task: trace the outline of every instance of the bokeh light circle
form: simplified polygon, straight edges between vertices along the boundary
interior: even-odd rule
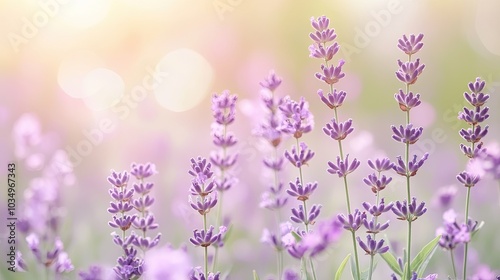
[[[62,61],[59,67],[57,79],[59,85],[65,93],[74,98],[82,98],[87,97],[87,93],[83,92],[83,80],[88,73],[93,69],[103,67],[105,63],[95,54],[89,51],[85,51],[74,54]]]
[[[111,0],[87,0],[83,1],[71,1],[62,7],[61,16],[65,23],[69,25],[77,28],[84,29],[91,27],[99,23],[105,19],[109,12],[111,7]]]
[[[476,21],[475,23],[476,31],[481,42],[487,50],[493,54],[500,56],[500,32],[497,30],[500,25],[500,18],[499,14],[500,8],[500,1],[496,0],[479,0],[477,6]]]
[[[125,86],[123,79],[115,72],[109,69],[103,68],[98,68],[89,72],[82,81],[83,91],[86,97],[83,100],[87,107],[93,110],[103,110],[109,108],[118,103],[124,94]]]
[[[213,78],[213,70],[209,62],[200,54],[192,50],[183,48],[172,51],[163,57],[157,66],[157,70],[162,72],[161,78],[158,82],[154,91],[157,102],[163,107],[169,110],[176,112],[186,111],[196,106],[205,98],[209,91]]]

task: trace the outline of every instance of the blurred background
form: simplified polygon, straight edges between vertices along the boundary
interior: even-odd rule
[[[188,205],[189,158],[208,155],[215,149],[211,139],[211,95],[226,89],[238,95],[237,119],[231,127],[240,142],[233,150],[241,153],[235,173],[240,181],[224,196],[224,211],[233,224],[233,233],[220,255],[221,264],[233,279],[250,279],[254,268],[263,277],[276,271],[274,250],[259,242],[263,228],[273,226],[273,213],[259,207],[259,200],[270,179],[263,172],[261,159],[271,150],[251,133],[265,116],[259,100],[261,81],[273,70],[284,80],[276,95],[306,98],[315,117],[315,130],[302,138],[317,154],[304,171],[305,180],[319,182],[318,191],[310,200],[324,205],[320,218],[330,218],[346,209],[342,181],[326,172],[327,163],[338,155],[337,145],[320,130],[334,115],[319,99],[316,92],[325,86],[313,76],[320,68],[320,61],[309,57],[310,17],[328,16],[342,48],[333,61],[344,59],[346,76],[336,87],[349,93],[339,112],[342,120],[353,118],[355,131],[346,141],[346,152],[362,161],[362,166],[349,178],[353,205],[359,208],[363,201],[374,202],[374,196],[361,180],[370,172],[365,160],[385,155],[393,159],[404,153],[404,146],[391,140],[390,125],[404,124],[405,117],[392,96],[403,86],[396,78],[397,60],[407,58],[397,47],[397,40],[404,34],[424,33],[424,47],[416,56],[427,66],[412,90],[421,94],[422,105],[412,110],[412,121],[425,129],[420,141],[412,147],[412,153],[430,152],[430,158],[414,179],[413,194],[426,202],[430,211],[415,223],[415,249],[435,236],[445,210],[435,199],[442,188],[455,185],[457,193],[451,205],[463,220],[465,190],[454,177],[465,168],[467,160],[460,152],[458,130],[465,125],[455,117],[465,104],[463,98],[468,83],[480,77],[486,81],[485,93],[490,93],[490,134],[483,140],[487,146],[500,138],[500,99],[500,2],[493,0],[463,1],[437,1],[373,0],[347,1],[223,0],[94,0],[82,1],[70,0],[14,1],[0,0],[0,158],[2,163],[15,162],[17,166],[17,209],[21,213],[27,189],[61,150],[66,152],[73,166],[59,189],[61,198],[61,237],[76,270],[67,279],[76,279],[76,272],[95,264],[112,267],[120,253],[112,241],[107,223],[110,218],[107,176],[111,170],[128,170],[132,162],[156,164],[158,174],[154,176],[156,201],[154,211],[162,233],[161,244],[186,245],[195,265],[202,265],[202,250],[187,244],[194,228],[200,227],[201,219]],[[500,206],[499,183],[486,178],[472,190],[471,216],[487,223],[471,245],[470,273],[485,265],[498,272],[500,268],[500,240],[496,238],[500,222],[497,215]],[[318,259],[317,269],[322,279],[328,279],[352,248],[345,233],[337,245]],[[387,233],[399,255],[405,240],[405,224],[387,215],[393,221]],[[428,270],[444,276],[451,272],[448,253],[438,249]],[[404,199],[405,187],[397,181],[384,194],[388,200]],[[380,260],[376,279],[387,279],[390,271]],[[6,274],[2,264],[2,279],[36,279],[19,274]],[[296,177],[296,170],[287,163],[285,182]],[[21,241],[20,249],[29,265],[33,257]],[[300,262],[286,256],[285,265],[297,268]],[[289,138],[279,149],[289,149],[295,143]],[[0,205],[6,208],[6,191],[2,191]],[[291,201],[285,210],[286,217],[295,204]],[[2,228],[2,247],[7,235]],[[4,179],[8,171],[4,167],[1,172]]]

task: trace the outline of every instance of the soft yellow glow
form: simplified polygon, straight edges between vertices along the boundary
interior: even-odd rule
[[[86,96],[83,100],[87,107],[93,110],[103,110],[111,107],[117,103],[123,97],[125,88],[123,79],[118,74],[111,70],[104,68],[99,68],[91,71],[87,74],[83,81],[83,91]]]
[[[500,32],[497,30],[500,25],[500,19],[499,15],[500,7],[500,1],[496,0],[480,0],[477,6],[476,23],[476,31],[478,35],[480,40],[487,50],[496,55],[500,55]]]
[[[91,52],[80,52],[73,55],[66,59],[59,65],[58,76],[58,83],[65,93],[74,98],[83,98],[89,96],[83,90],[83,78],[93,69],[103,67],[104,63],[97,55]]]
[[[187,111],[200,103],[208,93],[213,79],[213,69],[207,60],[197,52],[189,49],[177,49],[164,56],[159,63],[157,69],[165,73],[165,78],[160,81],[154,92],[158,103],[165,108],[177,112]]]
[[[64,5],[63,9],[61,12],[61,17],[63,21],[71,26],[83,29],[88,28],[97,24],[104,20],[108,13],[110,9],[111,4],[111,0],[93,0],[77,1],[73,0],[68,3]]]

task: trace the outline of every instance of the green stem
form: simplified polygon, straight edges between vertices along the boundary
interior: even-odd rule
[[[204,268],[205,276],[207,279],[208,275],[208,247],[204,247]],[[207,230],[207,219],[206,214],[207,213],[203,214],[203,224],[205,232],[206,234]]]
[[[282,279],[283,269],[283,253],[281,249],[277,251],[277,255],[278,269],[278,273],[277,271],[278,280],[280,280]]]
[[[305,257],[302,257],[301,260],[302,271],[305,275],[307,280],[308,278],[309,280],[308,276],[308,273]]]
[[[374,255],[371,255],[370,260],[370,266],[369,271],[368,280],[371,280],[372,278],[373,271]],[[377,191],[376,198],[376,204],[378,207],[380,198],[380,193],[381,192]],[[375,224],[377,224],[378,216],[375,216],[374,219]],[[372,236],[374,240],[376,236],[376,233],[373,233]],[[378,172],[378,176],[380,179],[380,172]]]
[[[313,277],[314,280],[316,280],[317,279],[315,271],[314,262],[313,264],[313,260],[312,258],[308,259],[310,260],[310,264]]]
[[[411,275],[412,273],[410,267],[411,260],[411,256],[410,252],[411,246],[412,226],[412,222],[410,221],[408,221],[408,233],[407,252],[407,267],[408,265],[407,274],[407,279],[411,279]]]
[[[355,232],[353,231],[351,231],[351,234],[353,243],[355,258],[356,267],[357,275],[358,276],[357,279],[360,280],[361,278],[359,265],[358,256],[357,248],[356,243],[356,239]]]
[[[467,268],[468,244],[470,243],[466,242],[464,247],[464,251],[463,270],[463,279],[466,280],[467,274]],[[467,189],[466,201],[465,214],[465,222],[466,226],[468,223],[469,211],[470,197],[471,189],[469,186]]]
[[[454,254],[453,249],[451,249],[450,252],[451,260],[453,271],[454,279],[457,279],[456,266],[455,267]]]

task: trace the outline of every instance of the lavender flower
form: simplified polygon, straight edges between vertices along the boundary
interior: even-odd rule
[[[453,186],[444,187],[439,189],[437,193],[435,198],[436,204],[445,209],[449,207],[452,203],[455,196],[457,192],[457,188],[456,187],[452,185]]]
[[[288,198],[280,194],[274,194],[270,192],[264,192],[261,197],[261,201],[259,205],[259,207],[264,208],[266,208],[270,210],[276,210],[280,209],[284,206],[285,206],[288,200]]]
[[[397,157],[398,161],[394,164],[393,169],[400,175],[408,177],[413,176],[415,176],[417,172],[422,166],[427,159],[428,157],[428,153],[425,153],[419,161],[417,161],[417,157],[418,156],[414,155],[412,160],[408,163],[408,166],[406,166],[400,155]]]
[[[396,95],[394,96],[396,100],[399,104],[400,109],[405,112],[409,112],[412,108],[416,107],[421,104],[420,98],[420,94],[414,94],[413,92],[409,92],[408,94],[405,93],[400,89],[398,94],[394,94]]]
[[[336,83],[346,75],[343,71],[342,73],[342,67],[345,63],[345,61],[344,60],[340,60],[338,66],[334,66],[332,65],[328,66],[322,65],[321,66],[322,73],[316,73],[315,75],[317,79],[324,81],[327,85],[332,85]]]
[[[465,187],[470,188],[474,186],[479,182],[480,178],[479,176],[475,174],[471,174],[465,171],[463,172],[462,172],[456,177],[458,181],[464,185]]]
[[[280,227],[280,232],[277,234],[272,233],[268,229],[264,229],[260,240],[261,242],[269,245],[276,249],[278,251],[283,250],[287,244],[283,241],[288,234],[293,230],[292,224],[289,222],[285,222],[280,224],[279,229]]]
[[[192,208],[196,211],[202,215],[204,215],[208,213],[217,203],[217,192],[213,197],[209,195],[202,197],[204,198],[197,197],[196,202],[197,203],[193,202],[193,201],[191,197],[189,198],[189,202]]]
[[[304,201],[308,200],[310,195],[312,194],[317,187],[317,182],[311,183],[307,183],[305,187],[301,183],[299,178],[297,177],[296,181],[295,183],[291,182],[289,183],[290,187],[291,188],[287,190],[287,192],[290,196],[298,198],[297,199],[297,200]]]
[[[476,125],[474,128],[462,129],[460,130],[459,134],[468,142],[472,143],[476,143],[480,141],[481,139],[487,135],[489,126],[487,124],[483,129],[480,125]]]
[[[306,247],[308,252],[311,257],[318,255],[324,251],[333,243],[337,241],[340,237],[342,230],[342,224],[336,219],[330,219],[323,221],[319,222],[314,231],[309,233],[304,236],[301,241],[302,245]]]
[[[483,148],[483,143],[481,142],[473,147],[464,145],[465,144],[460,144],[460,148],[463,153],[470,159],[478,157],[481,154],[485,153],[487,149]]]
[[[193,235],[194,236],[189,239],[192,244],[196,246],[207,247],[211,245],[216,242],[220,241],[221,237],[221,233],[222,234],[226,232],[226,227],[222,226],[219,229],[219,233],[215,234],[214,231],[214,226],[209,226],[211,227],[207,230],[195,230],[193,231]]]
[[[368,164],[370,168],[377,172],[381,172],[386,171],[392,169],[394,165],[390,160],[389,158],[378,158],[373,162],[372,160],[368,160]]]
[[[287,151],[285,151],[285,158],[289,160],[294,166],[299,168],[302,166],[307,164],[307,162],[313,158],[315,154],[312,150],[308,149],[308,147],[304,142],[300,142],[300,151],[295,147],[296,146],[292,147],[291,153]]]
[[[381,254],[385,253],[389,250],[389,246],[384,246],[384,240],[382,239],[377,242],[375,239],[373,239],[371,235],[367,235],[367,239],[366,243],[359,238],[358,236],[357,238],[358,242],[361,248],[365,251],[367,255],[369,255],[373,256],[380,253]]]
[[[404,128],[401,124],[398,129],[396,126],[391,126],[391,128],[394,134],[393,134],[392,138],[397,141],[400,142],[408,144],[412,144],[416,143],[421,135],[422,135],[423,129],[422,127],[417,128],[413,128],[413,124],[409,124],[405,127]]]
[[[300,278],[299,274],[290,269],[286,269],[288,270],[285,270],[283,276],[283,280],[300,280]]]
[[[282,79],[275,74],[272,70],[268,77],[263,80],[265,81],[260,82],[261,87],[265,88],[271,91],[275,91],[277,87],[278,88],[282,81]]]
[[[284,158],[280,156],[276,158],[267,158],[263,160],[264,165],[270,169],[271,169],[277,172],[281,171],[283,168]]]
[[[193,269],[191,273],[190,272],[189,280],[220,280],[220,272],[213,273],[213,272],[208,273],[208,275],[206,278],[203,272],[202,273],[200,269]]]
[[[347,95],[345,91],[337,91],[335,88],[332,94],[329,91],[326,97],[324,95],[323,90],[319,89],[318,92],[317,92],[322,102],[326,105],[331,109],[335,109],[343,104],[344,101],[346,96]]]
[[[357,159],[355,159],[351,162],[349,162],[349,153],[344,160],[341,160],[339,156],[337,156],[337,160],[336,163],[328,162],[329,168],[326,170],[331,174],[336,174],[340,177],[344,177],[356,170],[359,167],[360,163]]]
[[[103,279],[103,271],[101,267],[99,266],[90,266],[88,270],[89,271],[80,271],[78,274],[80,280],[96,280]]]
[[[315,220],[319,215],[322,205],[313,205],[310,210],[307,217],[306,216],[303,205],[299,205],[298,208],[292,208],[292,215],[290,218],[293,222],[298,223],[302,223],[306,225],[310,225],[309,224],[313,225],[315,222]]]
[[[423,34],[416,35],[412,34],[408,38],[405,34],[401,39],[398,40],[398,48],[400,49],[408,55],[411,56],[411,55],[416,53],[423,47],[423,43],[421,42],[424,36]]]
[[[388,184],[392,181],[392,177],[387,177],[384,175],[380,176],[382,177],[377,176],[374,172],[363,179],[364,183],[370,187],[373,193],[376,193],[385,189]]]
[[[293,135],[296,138],[300,138],[305,133],[312,131],[314,125],[313,116],[310,112],[308,104],[303,97],[297,102],[293,100],[289,98],[285,98],[283,104],[279,106],[280,110],[286,118],[280,126],[280,130],[285,133]]]
[[[398,220],[414,221],[419,217],[423,215],[427,210],[425,206],[425,202],[421,202],[417,207],[416,197],[412,197],[412,202],[408,204],[406,200],[403,200],[403,202],[397,201],[393,207],[391,208],[392,212],[396,215]]]
[[[157,173],[155,165],[151,163],[142,164],[132,163],[131,165],[131,169],[130,174],[136,177],[137,180],[142,180],[151,176]]]
[[[439,245],[444,249],[448,250],[452,250],[460,244],[464,244],[470,241],[470,234],[466,224],[459,225],[456,221],[456,214],[454,210],[450,209],[443,214],[444,226],[437,229],[436,235],[442,235],[439,241]]]
[[[195,182],[199,184],[203,184],[212,177],[213,173],[211,170],[211,163],[207,162],[207,160],[203,158],[199,157],[197,159],[191,158],[191,170],[188,171],[189,174],[194,177],[192,182]]]
[[[388,221],[383,224],[378,223],[376,220],[376,216],[369,221],[366,218],[363,223],[363,224],[367,230],[367,233],[379,234],[382,230],[383,231],[389,227],[389,221]]]
[[[329,122],[323,129],[324,133],[329,136],[333,139],[339,141],[345,139],[354,129],[352,126],[352,119],[350,119],[345,122],[338,123],[334,117],[331,122],[331,125]]]
[[[363,202],[362,204],[363,208],[371,214],[371,215],[376,217],[381,215],[383,213],[387,212],[392,209],[392,208],[394,204],[393,201],[386,205],[385,204],[384,198],[382,198],[379,203],[378,205],[371,205],[371,204],[367,202]]]
[[[214,94],[212,98],[212,109],[214,118],[216,122],[221,125],[226,125],[230,124],[234,121],[235,117],[235,107],[237,99],[237,95],[232,95],[227,89],[220,94]]]
[[[410,62],[401,62],[401,60],[398,60],[398,63],[399,67],[400,67],[396,73],[396,77],[402,82],[408,85],[412,85],[413,84],[417,81],[418,77],[422,72],[425,67],[425,65],[424,64],[420,65],[420,59],[416,59],[416,61]]]
[[[360,212],[359,209],[355,209],[354,213],[352,214],[348,214],[347,218],[344,214],[341,214],[337,215],[338,220],[343,224],[343,228],[349,231],[355,232],[356,231],[361,227],[366,219],[366,213],[364,212]]]

